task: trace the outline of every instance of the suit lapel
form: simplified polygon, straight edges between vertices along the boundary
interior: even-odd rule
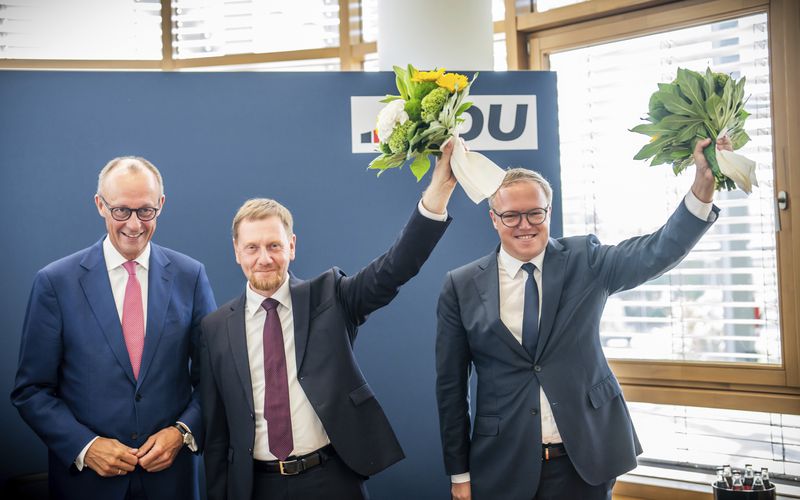
[[[530,355],[500,319],[499,293],[499,281],[497,257],[496,252],[480,260],[478,264],[479,270],[474,278],[474,282],[479,292],[481,299],[486,310],[486,317],[490,318],[491,330],[516,353],[531,362]]]
[[[248,403],[250,412],[254,413],[253,391],[250,370],[245,327],[245,314],[246,294],[243,294],[240,300],[231,307],[231,311],[226,320],[227,326],[227,331],[231,354],[233,358],[235,369],[238,375]]]
[[[296,359],[296,364],[298,375],[303,362],[309,335],[310,313],[310,287],[308,282],[299,280],[290,274],[290,292],[292,299],[292,308],[294,328]]]
[[[101,241],[93,245],[80,264],[86,271],[79,279],[80,283],[92,312],[96,318],[107,341],[114,355],[133,385],[136,383],[133,373],[127,348],[125,344],[118,312],[115,304],[103,253]]]
[[[569,252],[556,240],[550,239],[545,255],[542,272],[542,305],[539,328],[539,335],[536,354],[536,361],[540,359],[552,331],[564,283]]]
[[[151,243],[151,249],[148,278],[147,322],[145,340],[138,382],[140,387],[145,379],[164,331],[166,313],[169,307],[172,284],[172,274],[168,268],[170,261],[159,246]]]

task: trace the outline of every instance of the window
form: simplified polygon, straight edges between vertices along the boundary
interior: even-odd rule
[[[550,67],[558,72],[564,235],[595,233],[603,243],[615,243],[630,236],[650,232],[662,224],[686,193],[694,177],[692,168],[676,179],[668,165],[653,167],[631,159],[648,138],[628,131],[646,114],[649,97],[657,88],[656,83],[672,81],[679,67],[702,71],[707,67],[747,79],[747,131],[752,139],[740,152],[757,162],[760,185],[749,197],[740,191],[717,193],[716,204],[723,210],[720,218],[685,260],[674,270],[633,290],[610,296],[601,325],[601,335],[608,357],[685,361],[781,364],[781,355],[773,179],[767,27],[766,13],[551,54]]]
[[[39,0],[4,0],[0,5],[0,59],[135,60],[159,60],[162,56],[161,31],[161,6],[159,0],[64,0],[56,2],[43,2]]]

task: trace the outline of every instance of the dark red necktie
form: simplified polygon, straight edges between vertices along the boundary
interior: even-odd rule
[[[127,261],[122,265],[129,274],[124,297],[122,319],[121,321],[124,339],[129,355],[134,377],[138,380],[143,350],[145,331],[144,316],[141,287],[136,274],[136,261]]]
[[[269,448],[270,452],[280,460],[285,460],[291,453],[293,449],[293,440],[288,382],[287,368],[282,329],[277,311],[278,301],[270,298],[263,301],[262,306],[266,312],[266,317],[263,332],[263,342],[265,389],[264,416],[267,422]]]

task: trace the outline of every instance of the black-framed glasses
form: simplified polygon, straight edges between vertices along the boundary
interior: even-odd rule
[[[147,207],[141,207],[137,209],[133,209],[126,207],[113,207],[102,197],[104,196],[98,194],[99,197],[109,211],[113,219],[117,221],[127,221],[131,216],[135,212],[139,220],[145,222],[153,220],[157,215],[160,209],[161,208]]]
[[[523,213],[530,225],[537,225],[541,224],[546,220],[548,212],[551,207],[547,207],[545,208],[536,208],[526,212],[508,211],[500,213],[493,209],[494,214],[499,217],[504,226],[511,228],[515,228],[521,225]]]

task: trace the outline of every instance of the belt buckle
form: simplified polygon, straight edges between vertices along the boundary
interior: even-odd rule
[[[301,471],[299,467],[293,472],[285,470],[285,465],[289,464],[293,465],[299,463],[299,460],[292,460],[290,461],[279,461],[279,471],[281,475],[298,475]]]
[[[550,458],[549,453],[550,448],[549,446],[545,446],[545,460],[548,461],[549,461]]]

